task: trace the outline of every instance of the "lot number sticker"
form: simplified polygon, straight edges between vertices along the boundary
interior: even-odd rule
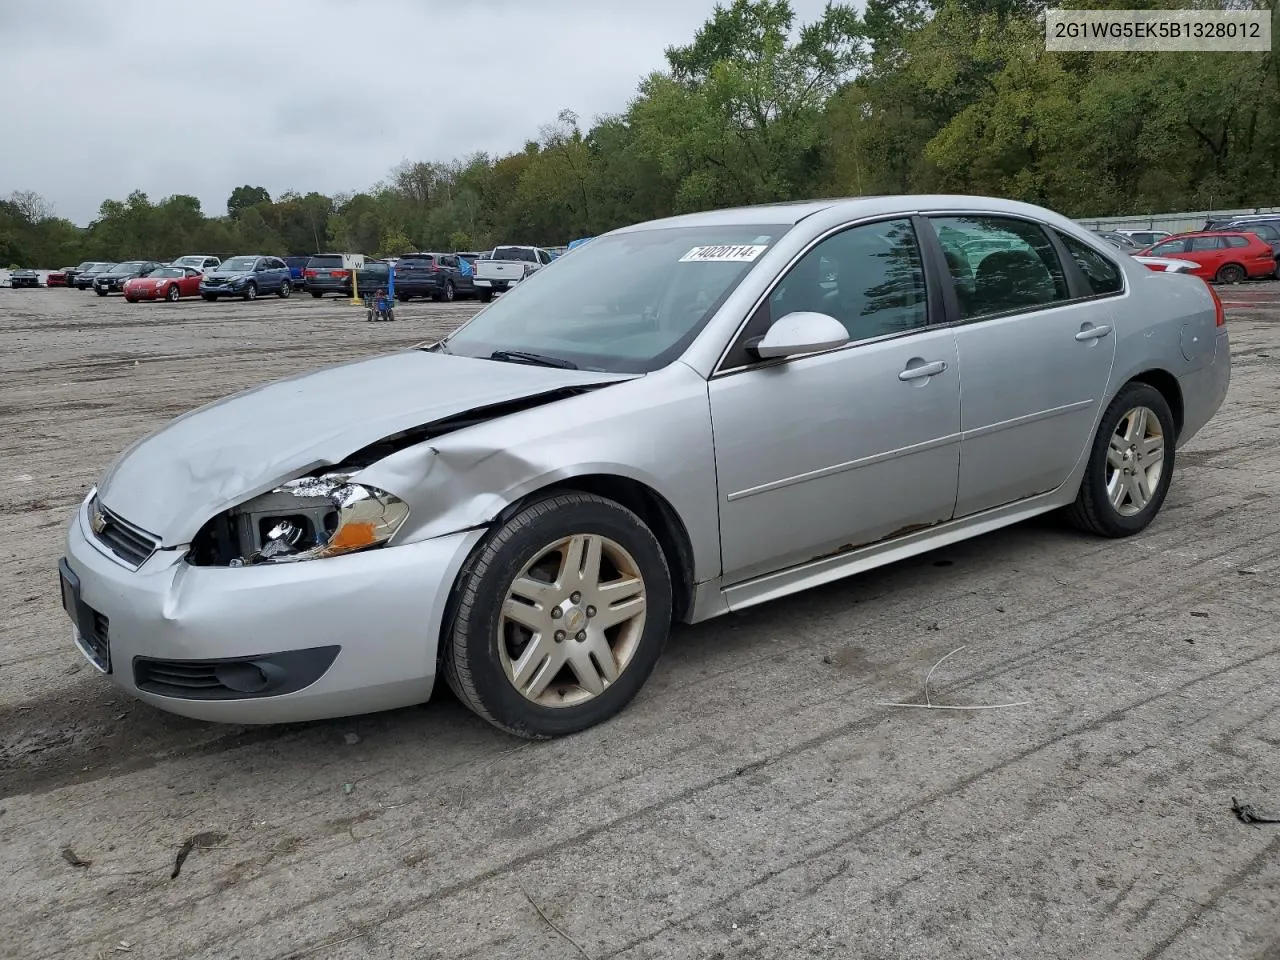
[[[695,247],[680,258],[680,262],[753,262],[768,248],[764,245],[716,245]]]

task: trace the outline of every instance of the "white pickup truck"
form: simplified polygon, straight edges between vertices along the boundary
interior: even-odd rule
[[[505,291],[545,265],[551,263],[552,256],[546,249],[532,246],[507,245],[496,247],[491,253],[475,261],[474,283],[480,300],[488,303],[495,294]]]

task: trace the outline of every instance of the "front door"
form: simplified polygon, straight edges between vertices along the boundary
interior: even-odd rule
[[[1116,347],[1113,308],[1124,289],[1120,269],[1086,245],[1059,233],[1059,240],[1072,257],[1075,289],[1068,280],[1068,271],[1044,227],[1031,221],[988,215],[931,217],[955,288],[960,325],[955,328],[963,396],[961,414],[962,439],[956,517],[965,516],[1056,489],[1064,483],[1090,443],[1110,377]]]
[[[833,553],[845,551],[948,520],[953,514],[959,457],[960,389],[953,331],[930,326],[938,311],[929,306],[919,245],[909,218],[852,226],[819,242],[787,273],[745,329],[709,385],[719,491],[723,578],[727,585]],[[745,345],[778,318],[796,311],[819,311],[843,322],[852,342],[837,350],[774,361],[753,361]]]

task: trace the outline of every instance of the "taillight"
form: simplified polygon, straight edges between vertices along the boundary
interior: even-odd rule
[[[1210,293],[1214,303],[1215,311],[1215,327],[1221,327],[1225,325],[1225,308],[1219,296],[1214,288],[1205,280],[1206,286]]]
[[[334,278],[344,278],[348,275],[348,271],[344,270],[335,270],[330,272],[330,276]]]
[[[310,269],[306,269],[302,272],[305,278],[315,278],[318,274],[317,270]]]

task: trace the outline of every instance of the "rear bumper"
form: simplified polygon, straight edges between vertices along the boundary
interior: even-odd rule
[[[1215,349],[1211,360],[1198,369],[1178,378],[1183,400],[1183,425],[1177,444],[1179,448],[1197,434],[1212,418],[1224,402],[1229,388],[1231,369],[1231,360],[1229,336],[1225,328],[1219,328],[1215,341]]]

